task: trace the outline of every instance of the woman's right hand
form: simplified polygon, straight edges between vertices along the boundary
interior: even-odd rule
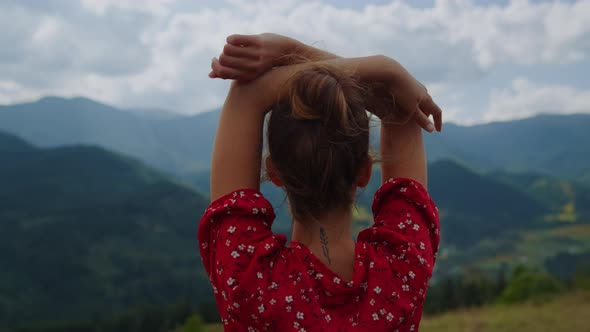
[[[218,59],[213,60],[214,65],[211,72],[209,73],[209,77],[214,78],[230,79],[242,81],[248,81],[253,80],[279,64],[280,59],[291,52],[291,49],[295,47],[296,41],[288,37],[271,33],[265,33],[256,35],[243,35],[235,34],[227,37],[227,43]]]

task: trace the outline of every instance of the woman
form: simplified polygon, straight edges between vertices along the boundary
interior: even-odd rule
[[[422,86],[397,62],[384,56],[344,59],[279,35],[263,34],[254,36],[230,35],[219,59],[213,59],[210,78],[234,79],[222,110],[213,152],[211,174],[211,205],[201,219],[198,236],[202,259],[211,281],[225,331],[417,331],[439,241],[439,221],[437,211],[425,188],[427,184],[426,160],[421,129],[441,131],[441,111]],[[360,233],[355,242],[351,236],[352,208],[357,187],[366,187],[371,175],[372,161],[369,152],[369,119],[366,110],[381,118],[381,164],[382,186],[375,194],[373,205],[374,225]],[[272,183],[285,189],[293,219],[291,241],[287,246],[285,236],[270,232],[275,215],[272,207],[259,191],[264,117],[271,110],[267,128],[269,155],[265,160],[266,171]],[[308,57],[314,60],[291,65],[292,58]],[[380,96],[393,95],[395,103],[389,103]]]

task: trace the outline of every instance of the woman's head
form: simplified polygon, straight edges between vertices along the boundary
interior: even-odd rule
[[[348,208],[353,203],[356,187],[366,185],[370,177],[371,161],[369,154],[369,119],[365,109],[365,90],[355,78],[332,67],[324,65],[316,65],[296,73],[285,87],[281,98],[272,110],[268,123],[268,138],[269,156],[267,160],[267,171],[273,182],[284,187],[287,193],[292,213],[296,219],[301,220],[312,218],[319,219],[326,212],[341,208]]]

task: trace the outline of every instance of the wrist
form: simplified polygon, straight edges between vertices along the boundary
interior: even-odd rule
[[[300,62],[299,57],[303,58],[307,57],[308,49],[309,47],[305,44],[295,39],[286,36],[282,36],[282,38],[279,49],[279,53],[275,61],[274,66],[282,66],[294,64]]]

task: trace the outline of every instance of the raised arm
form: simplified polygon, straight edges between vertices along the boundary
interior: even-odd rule
[[[270,33],[265,33],[254,35],[241,35],[237,34],[228,36],[222,53],[219,57],[220,64],[228,69],[224,76],[220,76],[212,70],[209,76],[213,78],[218,78],[240,80],[245,81],[252,80],[258,77],[274,67],[296,64],[304,62],[326,60],[340,58],[339,56],[304,43],[292,38],[286,36]]]
[[[406,87],[406,92],[397,94],[396,105],[401,104],[406,111],[414,112],[414,116],[409,118],[405,122],[387,115],[393,115],[396,111],[380,111],[384,115],[380,130],[380,149],[382,162],[381,166],[382,182],[392,178],[408,178],[416,180],[426,187],[427,183],[427,160],[424,146],[422,129],[432,132],[442,130],[442,111],[434,102],[424,86],[410,75],[405,75],[406,83],[399,84]],[[428,115],[433,115],[434,124],[429,120]]]

